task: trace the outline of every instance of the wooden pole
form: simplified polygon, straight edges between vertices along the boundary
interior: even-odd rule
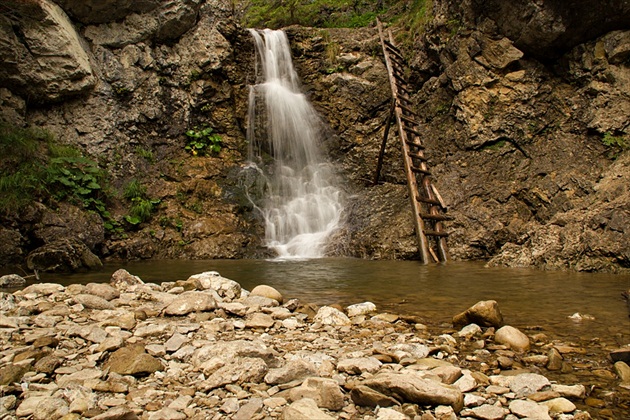
[[[382,167],[385,151],[391,123],[391,121],[394,115],[395,107],[395,102],[393,99],[391,102],[390,111],[386,121],[383,140],[381,146],[378,158],[377,166],[374,179],[374,185],[378,185],[380,174]]]

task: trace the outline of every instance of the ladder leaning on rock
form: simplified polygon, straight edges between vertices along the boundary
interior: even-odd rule
[[[420,138],[419,125],[416,114],[411,108],[412,104],[409,98],[409,90],[404,70],[407,66],[406,61],[400,51],[394,44],[392,33],[388,31],[388,39],[385,38],[381,21],[377,20],[380,38],[392,92],[392,103],[378,160],[374,183],[378,183],[391,120],[395,116],[399,131],[408,186],[420,256],[422,263],[426,264],[432,261],[443,262],[449,260],[447,242],[448,233],[444,231],[443,222],[453,219],[446,215],[446,207],[439,193],[431,181],[431,176],[424,153],[424,147]]]

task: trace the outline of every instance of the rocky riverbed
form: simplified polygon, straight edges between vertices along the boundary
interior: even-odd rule
[[[630,410],[630,388],[629,347],[613,351],[595,342],[567,343],[538,331],[523,331],[504,324],[498,302],[482,301],[460,314],[454,314],[452,326],[433,326],[415,317],[380,312],[370,301],[343,307],[314,305],[283,297],[276,289],[261,284],[248,292],[237,283],[214,272],[199,273],[184,281],[157,284],[145,283],[125,270],[117,270],[109,283],[74,284],[66,287],[50,283],[35,284],[13,293],[0,293],[0,419],[22,418],[43,419],[271,419],[516,419],[521,418],[550,419],[626,418]]]

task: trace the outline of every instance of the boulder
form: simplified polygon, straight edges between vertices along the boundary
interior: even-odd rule
[[[274,288],[270,286],[264,285],[258,285],[250,292],[250,296],[260,296],[276,300],[279,304],[283,304],[283,295]]]
[[[98,257],[92,253],[88,247],[82,242],[76,240],[66,239],[61,240],[54,241],[38,248],[31,252],[27,257],[26,263],[29,269],[47,272],[73,272],[83,270],[102,268],[102,263]]]
[[[44,102],[57,101],[67,97],[83,93],[96,85],[96,80],[87,54],[70,20],[64,11],[53,2],[46,0],[34,2],[25,2],[10,0],[9,5],[13,13],[0,15],[0,61],[4,62],[0,70],[0,82],[33,102]]]
[[[453,325],[458,329],[470,324],[476,324],[483,327],[493,327],[498,328],[503,325],[503,317],[496,301],[492,300],[485,301],[480,301],[465,311],[453,317]]]
[[[529,337],[516,328],[508,325],[506,325],[497,330],[494,338],[495,342],[509,346],[513,350],[520,353],[527,352],[530,348],[530,342]]]
[[[362,382],[361,385],[368,387],[382,394],[395,399],[401,404],[406,402],[424,405],[438,406],[439,405],[450,405],[457,413],[463,408],[463,393],[456,388],[437,381],[422,378],[416,374],[408,373],[394,373],[384,372],[378,374],[373,377]]]
[[[216,291],[220,296],[229,300],[232,300],[240,298],[242,290],[240,284],[232,280],[222,277],[217,271],[209,271],[190,276],[187,281],[197,281],[203,289],[211,289]]]
[[[371,302],[364,302],[360,303],[351,305],[346,308],[346,312],[349,317],[352,317],[360,315],[366,315],[370,313],[375,312],[377,309],[375,304]]]

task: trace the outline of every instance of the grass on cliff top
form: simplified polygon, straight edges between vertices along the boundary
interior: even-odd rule
[[[282,1],[252,0],[245,3],[242,22],[245,27],[277,29],[292,25],[322,28],[357,28],[369,26],[375,22],[377,16],[385,16],[394,21],[407,22],[409,27],[415,27],[419,22],[424,22],[425,11],[430,9],[431,0],[288,0]]]

